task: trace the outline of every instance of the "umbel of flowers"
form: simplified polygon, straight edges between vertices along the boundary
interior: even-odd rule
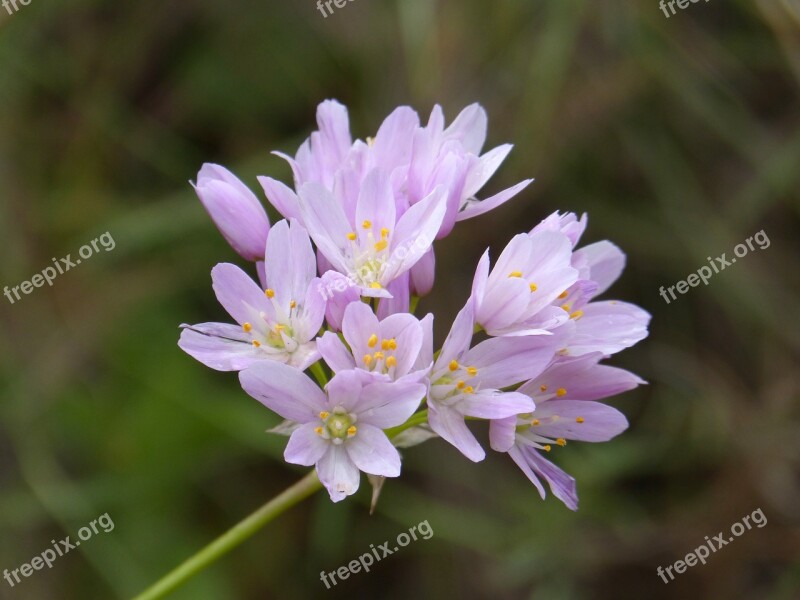
[[[477,265],[470,294],[438,350],[433,339],[433,315],[415,316],[416,300],[433,289],[435,268],[434,241],[448,235],[459,221],[479,216],[513,198],[530,183],[528,179],[485,199],[476,197],[512,149],[508,144],[483,152],[487,126],[486,112],[477,104],[465,108],[447,128],[440,106],[435,106],[425,126],[411,108],[401,106],[386,118],[373,137],[352,140],[346,107],[329,99],[318,106],[317,127],[293,158],[282,154],[294,172],[291,186],[269,177],[258,177],[267,199],[283,218],[272,226],[258,197],[230,171],[218,165],[204,164],[193,185],[207,212],[234,250],[254,265],[255,280],[234,264],[222,263],[212,268],[213,291],[234,322],[184,325],[178,345],[201,363],[219,371],[238,371],[242,389],[286,421],[275,430],[289,436],[284,456],[289,463],[313,467],[334,502],[358,491],[361,471],[375,478],[400,476],[402,461],[397,449],[441,437],[473,462],[483,460],[486,453],[466,422],[488,427],[491,449],[508,454],[543,496],[546,482],[553,494],[574,511],[578,504],[574,479],[549,460],[568,441],[605,442],[622,432],[628,424],[621,412],[598,401],[643,384],[636,375],[602,362],[646,337],[649,313],[623,301],[598,299],[622,273],[626,255],[608,240],[579,247],[587,216],[554,213],[530,230],[515,236],[493,262],[487,250]]]

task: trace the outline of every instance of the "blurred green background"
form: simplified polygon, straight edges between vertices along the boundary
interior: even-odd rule
[[[0,10],[0,285],[14,286],[108,230],[117,244],[12,305],[0,297],[0,569],[14,569],[106,511],[116,525],[13,588],[0,579],[0,598],[128,598],[304,474],[281,460],[285,439],[263,433],[278,419],[240,390],[234,374],[212,372],[177,349],[178,324],[228,319],[211,292],[209,270],[219,261],[241,262],[216,231],[187,183],[206,160],[234,168],[255,190],[257,173],[290,180],[289,168],[269,150],[292,152],[313,129],[316,103],[332,96],[349,106],[354,136],[370,136],[394,106],[409,103],[424,116],[439,101],[451,120],[463,106],[478,100],[491,117],[488,147],[513,141],[516,150],[487,188],[488,193],[532,175],[538,180],[518,198],[487,216],[463,223],[437,246],[437,286],[420,308],[435,311],[439,341],[467,296],[476,260],[488,245],[496,256],[512,235],[528,229],[555,209],[590,213],[586,242],[610,238],[628,253],[628,269],[607,296],[639,303],[654,315],[649,339],[611,360],[651,382],[613,401],[631,420],[630,430],[608,445],[571,444],[552,458],[577,478],[582,508],[574,514],[550,496],[545,503],[508,458],[494,453],[476,466],[439,440],[406,451],[403,477],[386,484],[376,515],[369,517],[366,479],[358,496],[335,506],[321,493],[290,511],[175,594],[175,599],[434,598],[525,599],[800,598],[800,395],[798,315],[798,185],[800,178],[800,1],[780,0],[702,1],[666,19],[655,1],[595,2],[588,0],[405,0],[394,2],[355,0],[324,19],[311,0],[276,1],[146,0],[135,2],[34,0],[11,16]],[[318,577],[426,519],[435,535],[417,542],[328,591]],[[772,242],[667,306],[658,293],[763,228]],[[666,586],[655,573],[760,507],[769,523],[748,532]]]

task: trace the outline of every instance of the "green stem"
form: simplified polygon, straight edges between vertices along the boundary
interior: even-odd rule
[[[317,362],[310,366],[310,370],[316,379],[322,389],[327,385],[328,381],[327,376],[325,372],[320,363],[321,362]]]
[[[386,434],[390,439],[396,436],[400,433],[412,427],[426,423],[428,419],[428,410],[425,409],[411,416],[404,424],[388,429],[384,430]]]
[[[311,471],[308,475],[281,493],[181,564],[138,596],[133,600],[155,600],[166,596],[209,565],[253,535],[266,524],[293,506],[311,495],[322,487],[315,471]]]
[[[420,300],[420,296],[412,295],[410,301],[410,306],[409,313],[414,314]]]

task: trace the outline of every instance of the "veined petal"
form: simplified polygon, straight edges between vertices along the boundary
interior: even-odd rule
[[[237,266],[227,263],[222,263],[215,266],[211,272],[214,291],[219,302],[231,316],[241,325],[252,320],[262,311],[269,316],[274,316],[273,306],[267,299],[262,289],[245,273]]]
[[[605,442],[622,433],[629,426],[626,417],[616,409],[601,403],[592,401],[570,400],[550,400],[538,404],[532,415],[541,423],[535,427],[535,434],[549,437],[590,442]]]
[[[534,405],[530,397],[516,392],[503,392],[495,390],[486,390],[471,394],[460,394],[454,408],[463,415],[486,419],[501,419],[533,411]]]
[[[417,410],[426,392],[426,386],[420,383],[406,382],[373,382],[365,385],[356,403],[349,408],[358,415],[359,422],[365,422],[380,428],[384,429],[401,425]]]
[[[473,302],[471,297],[459,312],[444,343],[434,366],[434,373],[446,368],[449,363],[453,360],[458,360],[469,348],[472,339],[474,328]]]
[[[318,183],[311,182],[303,185],[299,190],[300,212],[309,234],[318,248],[337,270],[343,273],[348,273],[350,266],[345,249],[349,242],[347,237],[351,230],[351,226],[336,198],[326,189]]]
[[[305,229],[296,221],[289,223],[283,219],[274,225],[268,238],[266,249],[266,276],[268,285],[274,292],[278,305],[287,307],[292,300],[299,302],[304,300],[310,284],[316,275],[316,260],[311,242]]]
[[[284,418],[302,423],[317,421],[319,412],[327,409],[326,397],[320,388],[302,372],[295,368],[284,364],[271,361],[262,361],[243,370],[239,375],[241,385],[247,393]]]
[[[204,323],[190,326],[184,325],[178,344],[181,349],[200,362],[213,369],[221,371],[239,371],[259,361],[265,360],[265,356],[256,349],[251,343],[248,335],[244,333],[240,327],[234,325],[218,323]]]
[[[303,424],[295,430],[290,437],[284,453],[284,457],[287,462],[304,466],[311,466],[317,463],[328,450],[331,444],[329,440],[325,440],[314,431],[318,425],[317,421]]]
[[[433,286],[435,277],[435,257],[432,246],[410,270],[410,277],[411,289],[414,294],[421,297],[427,295],[431,290]]]
[[[490,421],[490,429],[489,434],[490,440],[490,444],[493,450],[500,452],[508,452],[515,442],[517,417],[515,415],[500,419],[495,419]]]
[[[400,475],[401,465],[400,455],[382,430],[368,423],[358,422],[356,435],[345,443],[344,446],[351,460],[359,470],[369,474],[390,477],[396,477]]]
[[[264,176],[258,176],[257,178],[263,189],[268,200],[277,211],[286,219],[293,218],[300,219],[299,204],[299,199],[292,189],[281,182],[270,177]]]
[[[465,355],[463,363],[477,366],[481,385],[486,388],[500,389],[538,376],[550,363],[557,349],[564,340],[559,336],[526,336],[528,337],[491,338],[478,344]]]
[[[485,452],[467,426],[462,415],[452,408],[429,402],[429,426],[444,439],[457,448],[461,453],[474,462],[479,462],[485,458]]]
[[[529,185],[534,179],[527,179],[490,197],[483,200],[474,199],[470,199],[465,202],[461,211],[459,212],[456,220],[460,221],[475,217],[490,211],[514,197]]]
[[[468,174],[464,188],[464,196],[468,198],[474,196],[488,181],[497,170],[513,148],[513,144],[504,144],[493,149],[480,156],[478,163]]]
[[[328,492],[332,501],[337,503],[358,490],[360,481],[360,472],[350,458],[343,445],[336,446],[331,444],[328,450],[319,461],[316,466],[319,479]]]
[[[598,286],[595,295],[603,294],[618,278],[624,269],[626,261],[626,256],[619,247],[609,241],[605,240],[584,247],[574,252],[573,261],[577,263],[583,261],[589,271],[587,279],[596,282]]]
[[[443,133],[443,141],[454,139],[460,141],[465,151],[475,155],[479,155],[486,138],[488,125],[488,118],[485,110],[478,102],[465,107],[451,124]]]
[[[337,334],[330,332],[325,332],[323,336],[317,339],[317,347],[326,363],[335,373],[341,370],[347,370],[357,368],[352,354],[346,347]]]

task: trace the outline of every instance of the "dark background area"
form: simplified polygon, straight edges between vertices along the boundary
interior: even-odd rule
[[[13,569],[107,511],[116,525],[13,588],[0,580],[2,598],[129,598],[305,473],[281,460],[285,439],[263,433],[278,419],[240,390],[235,375],[210,371],[177,349],[178,324],[228,319],[211,292],[209,271],[216,262],[241,262],[218,234],[188,184],[205,160],[232,167],[255,191],[257,173],[291,181],[289,168],[269,150],[292,153],[313,128],[316,103],[333,96],[349,106],[354,137],[373,136],[383,117],[399,104],[413,105],[424,119],[438,101],[451,121],[467,103],[482,102],[491,118],[487,147],[511,141],[516,147],[483,196],[531,175],[537,179],[521,196],[484,217],[462,223],[437,248],[437,284],[420,308],[435,312],[439,344],[467,295],[477,260],[488,245],[496,257],[508,240],[557,209],[590,213],[585,243],[610,238],[628,253],[628,269],[606,296],[635,302],[654,314],[650,338],[610,361],[640,374],[650,384],[611,401],[630,418],[631,429],[608,445],[570,444],[551,458],[577,478],[582,508],[574,514],[551,496],[544,502],[508,457],[493,453],[476,466],[438,439],[405,452],[403,476],[386,484],[376,515],[368,516],[369,491],[365,478],[357,496],[334,506],[322,493],[291,510],[173,596],[180,598],[489,598],[500,599],[739,598],[793,599],[800,596],[800,454],[798,349],[798,181],[800,177],[800,4],[795,0],[698,2],[666,19],[655,1],[524,0],[352,1],[325,19],[311,2],[178,0],[126,2],[33,0],[11,16],[0,9],[0,285],[14,286],[108,230],[117,244],[13,304],[0,297],[0,568]],[[318,578],[426,519],[435,535],[417,542],[328,591]],[[666,586],[656,573],[759,507],[768,519]],[[771,242],[668,305],[657,293],[763,229]]]

